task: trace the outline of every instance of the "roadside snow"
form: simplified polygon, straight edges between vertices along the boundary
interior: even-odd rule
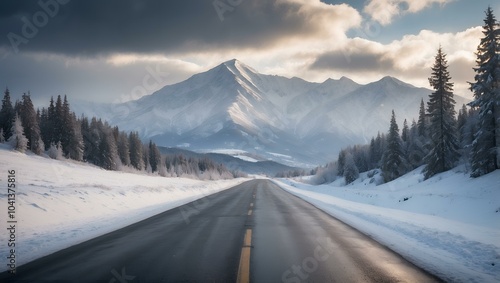
[[[182,205],[203,197],[229,188],[244,181],[244,179],[213,181],[202,181],[178,178],[168,178],[119,172],[106,171],[90,165],[69,161],[58,161],[33,155],[26,155],[8,149],[7,145],[0,145],[0,215],[1,226],[0,249],[1,264],[0,271],[7,270],[6,259],[9,249],[7,245],[7,171],[14,169],[16,173],[16,244],[16,257],[18,266],[59,250],[124,227],[162,212]],[[183,216],[179,211],[179,217]]]
[[[352,185],[343,186],[344,181],[340,180],[328,185],[314,186],[290,180],[275,181],[278,185],[377,240],[416,264],[447,281],[454,282],[500,282],[500,170],[476,179],[471,179],[464,173],[452,171],[440,174],[423,182],[422,167],[390,183],[376,186],[376,182],[365,173]]]

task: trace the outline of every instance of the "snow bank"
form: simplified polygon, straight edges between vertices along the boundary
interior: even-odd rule
[[[377,240],[416,264],[447,281],[456,282],[500,282],[500,170],[477,179],[471,179],[464,173],[452,171],[440,174],[423,182],[422,167],[392,182],[378,186],[364,173],[353,185],[341,186],[344,181],[340,180],[328,185],[314,186],[288,180],[275,181],[278,185]]]
[[[16,220],[18,220],[16,232],[16,257],[18,266],[56,251],[121,228],[154,215],[231,187],[244,181],[244,179],[213,181],[202,181],[178,178],[168,178],[119,172],[106,171],[93,166],[71,161],[58,161],[34,155],[26,155],[10,150],[4,145],[0,145],[0,219],[1,223],[0,254],[3,263],[8,252],[6,228],[7,222],[7,171],[14,169],[16,173]],[[6,270],[6,263],[1,265],[0,271]]]

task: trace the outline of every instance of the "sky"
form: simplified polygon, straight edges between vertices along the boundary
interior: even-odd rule
[[[456,94],[471,97],[467,82],[474,79],[475,53],[480,40],[485,9],[489,6],[500,16],[500,1],[486,0],[358,0],[351,1],[321,0],[190,0],[174,1],[154,0],[146,1],[126,0],[88,1],[66,0],[1,0],[0,5],[0,88],[9,88],[13,97],[17,98],[29,91],[36,105],[46,106],[51,96],[67,95],[69,101],[124,102],[150,94],[164,86],[182,81],[197,73],[205,71],[235,57],[262,73],[290,77],[299,77],[310,81],[321,82],[329,78],[349,77],[359,83],[368,83],[389,75],[420,87],[429,87],[428,79],[437,49],[441,45],[447,56]]]

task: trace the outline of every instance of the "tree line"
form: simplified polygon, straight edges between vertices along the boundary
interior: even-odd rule
[[[389,131],[373,137],[368,145],[355,145],[341,150],[336,161],[316,169],[315,179],[317,183],[331,182],[341,175],[348,185],[359,177],[359,173],[379,169],[384,182],[389,182],[425,164],[423,172],[426,179],[455,167],[462,162],[470,168],[470,177],[478,177],[489,173],[500,168],[500,26],[490,6],[486,11],[483,28],[483,36],[478,47],[474,81],[469,83],[475,99],[460,109],[457,116],[451,78],[445,53],[441,47],[438,49],[429,82],[433,90],[426,105],[421,100],[418,121],[412,120],[410,127],[405,119],[400,133],[394,110],[392,112]]]
[[[47,154],[50,158],[57,159],[69,158],[73,160],[87,162],[108,170],[119,170],[144,171],[165,176],[179,177],[183,176],[204,179],[226,179],[241,176],[241,174],[229,171],[224,165],[215,163],[211,160],[207,159],[186,158],[181,155],[170,156],[162,155],[156,144],[150,141],[144,145],[137,132],[127,133],[95,117],[89,118],[83,115],[78,118],[75,113],[70,110],[70,106],[66,96],[63,98],[59,95],[55,101],[51,98],[48,107],[35,110],[30,94],[23,94],[21,100],[12,104],[9,90],[6,88],[0,111],[0,143],[9,142],[17,150],[21,152],[30,151],[39,155]]]

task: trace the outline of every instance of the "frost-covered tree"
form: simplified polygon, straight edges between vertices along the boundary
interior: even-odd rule
[[[399,130],[396,120],[395,113],[393,109],[391,119],[389,132],[386,138],[387,140],[387,144],[382,160],[382,173],[385,182],[389,182],[401,176],[407,172],[407,166],[402,147],[402,142],[401,138],[399,134]]]
[[[347,184],[349,184],[355,181],[359,176],[359,172],[358,168],[355,163],[353,156],[351,153],[347,152],[345,155],[345,160],[344,171],[343,175]]]
[[[58,142],[57,145],[53,143],[50,146],[47,153],[50,158],[58,160],[62,160],[64,159],[63,155],[62,146],[60,142]]]
[[[448,70],[448,66],[445,54],[440,47],[435,58],[435,63],[432,69],[432,73],[429,82],[434,91],[429,97],[428,107],[428,111],[430,119],[429,127],[431,147],[431,152],[424,158],[427,165],[424,169],[425,178],[429,178],[436,174],[449,170],[455,166],[460,156],[457,135],[456,137],[455,101],[453,97],[453,84]]]
[[[0,143],[4,143],[5,141],[4,132],[3,128],[0,128]]]
[[[20,115],[16,115],[12,127],[11,132],[12,134],[8,141],[14,148],[16,150],[23,153],[27,150],[28,145],[28,141],[24,134],[24,131],[21,120],[19,116]]]
[[[6,89],[2,101],[2,105],[0,111],[0,129],[3,129],[4,137],[5,140],[7,140],[11,137],[12,133],[11,131],[12,127],[12,124],[15,118],[15,112],[11,101],[9,89]]]
[[[484,37],[481,40],[477,50],[477,66],[474,70],[476,74],[475,77],[475,82],[471,83],[471,90],[474,94],[475,100],[469,105],[479,108],[479,121],[478,128],[472,148],[472,156],[471,160],[472,170],[471,177],[478,177],[500,168],[500,28],[490,6],[486,12],[486,17],[484,21],[483,30]]]

